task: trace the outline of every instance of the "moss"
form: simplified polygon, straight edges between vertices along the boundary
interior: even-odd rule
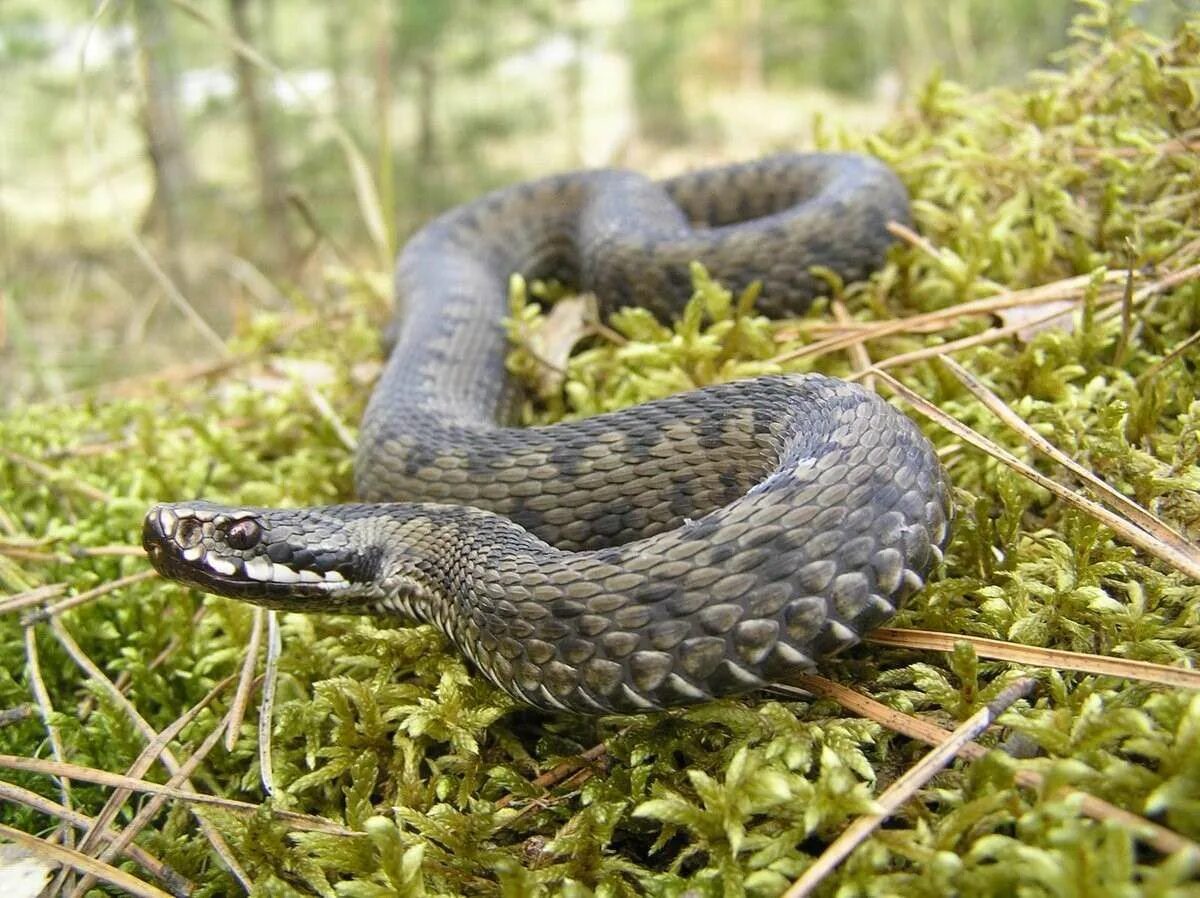
[[[285,615],[274,733],[275,807],[323,815],[365,833],[357,838],[290,832],[267,813],[247,819],[209,811],[263,895],[775,895],[924,748],[822,700],[783,702],[762,696],[634,719],[583,720],[522,710],[478,679],[433,631],[347,617]],[[865,147],[893,164],[911,188],[920,233],[940,252],[905,245],[869,283],[833,286],[852,319],[867,322],[951,307],[971,299],[1106,269],[1160,274],[1194,264],[1200,244],[1200,156],[1179,146],[1200,129],[1200,19],[1163,44],[1136,29],[1118,8],[1090,3],[1063,72],[1039,74],[1025,89],[974,95],[934,80],[895,126],[861,143],[829,136],[828,145]],[[28,408],[1,421],[0,504],[10,531],[0,539],[0,581],[11,594],[58,582],[76,594],[146,568],[140,557],[87,550],[136,543],[142,513],[152,500],[199,495],[263,504],[320,504],[350,497],[350,457],[308,396],[315,387],[348,422],[358,419],[385,309],[369,286],[339,273],[307,322],[258,318],[237,337],[242,365],[212,380],[159,381],[139,396]],[[843,865],[822,890],[825,895],[1185,895],[1188,863],[1139,850],[1128,830],[1087,819],[1052,787],[1069,783],[1200,840],[1200,698],[1180,690],[1066,672],[1041,672],[1039,696],[1006,715],[1005,725],[1041,751],[1023,763],[1046,775],[1042,794],[1013,787],[1014,760],[1001,752],[946,772]],[[988,458],[927,423],[957,486],[958,526],[941,575],[903,615],[900,624],[1194,667],[1200,647],[1200,588]],[[1099,286],[1072,328],[975,348],[955,356],[1062,449],[1186,533],[1200,534],[1200,375],[1188,354],[1157,367],[1166,354],[1200,328],[1200,288],[1195,278],[1134,309],[1131,321],[1101,313]],[[530,421],[593,413],[708,382],[773,370],[852,372],[843,352],[782,358],[816,342],[824,317],[773,323],[753,314],[753,296],[734,297],[696,271],[697,299],[673,326],[629,310],[608,323],[621,339],[594,337],[571,360],[562,389],[527,410]],[[149,579],[66,612],[64,626],[159,730],[239,667],[254,615],[248,607]],[[1013,677],[1008,665],[979,661],[969,650],[940,655],[866,647],[827,665],[825,672],[898,708],[950,724],[967,716]],[[142,748],[120,711],[102,699],[82,719],[74,712],[92,689],[43,624],[34,627],[43,676],[70,761],[123,772]],[[144,846],[216,896],[234,891],[187,813],[176,805],[139,837]],[[914,390],[1023,458],[1030,453],[933,360],[893,369]],[[200,789],[260,802],[254,720],[246,722],[234,752],[213,751],[195,775]],[[23,627],[12,614],[0,619],[0,708],[29,702]],[[989,319],[963,317],[927,334],[897,334],[868,344],[876,359],[983,331]],[[609,751],[594,776],[569,780],[545,798],[529,783],[539,772],[604,741]],[[0,728],[0,752],[46,756],[44,724],[36,718]],[[205,711],[183,731],[179,754],[191,752],[224,711]],[[44,832],[49,818],[6,804],[0,821]],[[513,327],[537,329],[541,309],[518,293]],[[105,792],[76,784],[76,806],[95,814]],[[48,780],[6,772],[5,778],[55,796]],[[535,363],[518,352],[512,366],[528,373]]]

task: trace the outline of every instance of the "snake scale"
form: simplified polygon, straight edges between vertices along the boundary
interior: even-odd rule
[[[208,591],[284,610],[394,614],[433,624],[496,685],[531,706],[584,713],[641,712],[745,692],[811,667],[815,658],[852,645],[922,585],[948,537],[949,485],[931,445],[908,419],[866,389],[824,376],[772,376],[715,385],[585,420],[529,429],[504,426],[514,398],[505,374],[507,286],[510,274],[559,279],[595,292],[605,310],[637,304],[665,317],[679,311],[692,292],[689,264],[697,259],[734,291],[761,280],[760,310],[772,315],[800,314],[821,288],[810,267],[824,265],[849,282],[879,266],[891,241],[886,222],[908,220],[907,194],[883,164],[855,154],[789,154],[656,181],[618,170],[569,173],[503,189],[441,215],[410,239],[396,262],[396,293],[401,312],[394,345],[363,419],[355,473],[360,504],[281,510],[218,505],[201,500],[156,506],[145,518],[143,544],[160,573]]]

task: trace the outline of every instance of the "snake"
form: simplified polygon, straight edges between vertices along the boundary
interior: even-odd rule
[[[491,682],[520,702],[548,711],[630,714],[683,706],[761,689],[813,668],[818,659],[854,645],[922,587],[943,556],[952,521],[949,481],[932,444],[907,416],[862,385],[817,374],[771,375],[712,384],[632,407],[546,426],[514,427],[513,411],[520,395],[505,372],[510,276],[551,279],[594,293],[603,312],[636,305],[665,318],[679,313],[693,293],[693,261],[734,292],[762,284],[756,311],[773,317],[801,315],[828,288],[830,271],[845,282],[864,279],[882,265],[893,241],[888,222],[911,222],[907,192],[895,173],[875,158],[849,153],[790,153],[696,171],[659,181],[622,169],[558,174],[497,190],[430,220],[401,249],[395,267],[397,322],[391,330],[391,348],[361,421],[355,467],[357,503],[288,509],[244,507],[197,500],[157,504],[143,520],[143,547],[160,574],[202,590],[279,610],[380,615],[433,625]]]

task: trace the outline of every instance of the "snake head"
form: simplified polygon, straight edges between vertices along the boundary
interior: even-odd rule
[[[379,550],[357,538],[356,529],[317,508],[286,510],[232,507],[201,501],[157,505],[148,512],[143,524],[143,547],[155,568],[163,575],[209,592],[283,610],[316,609],[331,611],[353,604],[371,591],[379,565]]]

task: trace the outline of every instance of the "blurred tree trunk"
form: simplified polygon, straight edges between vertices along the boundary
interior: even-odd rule
[[[252,143],[258,182],[260,208],[271,242],[275,262],[287,264],[292,260],[293,249],[287,224],[287,196],[276,142],[270,125],[268,111],[263,103],[258,73],[253,62],[241,54],[235,53],[234,60],[239,93]],[[248,14],[249,0],[229,0],[231,20],[234,33],[241,42],[249,46],[256,46]]]
[[[184,205],[193,177],[181,123],[176,72],[172,64],[172,42],[166,6],[157,0],[134,0],[133,7],[137,38],[138,58],[143,90],[142,123],[147,149],[154,175],[154,188],[151,202],[143,219],[142,230],[162,232],[166,245],[168,271],[181,287],[186,286],[187,277],[182,258]]]
[[[571,40],[571,57],[564,70],[565,118],[565,131],[567,142],[567,155],[570,167],[579,167],[582,163],[584,150],[583,143],[584,101],[584,51],[585,29],[580,0],[568,0],[566,4],[565,29]]]
[[[415,66],[417,74],[417,165],[428,167],[435,163],[436,153],[435,109],[437,90],[437,70],[432,54],[422,54],[416,59]]]
[[[746,0],[739,5],[741,20],[740,25],[741,39],[741,63],[740,80],[742,88],[762,89],[764,85],[764,17],[763,0]]]
[[[382,0],[377,11],[377,39],[375,45],[375,105],[377,156],[377,172],[379,201],[384,211],[388,245],[394,254],[397,247],[395,160],[393,137],[394,74],[395,12],[390,0]]]
[[[339,119],[345,123],[354,122],[353,109],[347,82],[347,70],[348,66],[347,17],[339,7],[329,3],[326,7],[326,32],[328,36],[328,64],[333,82],[334,98]]]
[[[437,152],[435,115],[437,92],[437,68],[431,53],[420,53],[414,63],[417,81],[416,110],[417,120],[416,124],[417,130],[416,156],[414,168],[415,181],[414,186],[422,211],[428,211],[432,197],[430,187],[436,183],[437,169]]]

